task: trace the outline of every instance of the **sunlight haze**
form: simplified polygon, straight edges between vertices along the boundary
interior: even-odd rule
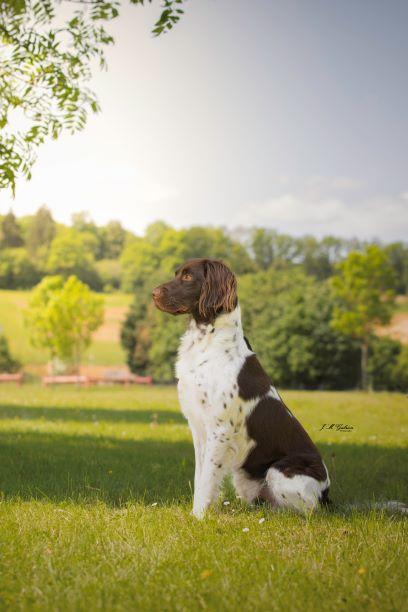
[[[91,86],[97,93],[103,112],[90,118],[84,132],[43,145],[30,182],[19,181],[15,200],[3,193],[1,209],[12,207],[17,215],[32,213],[45,202],[57,220],[68,222],[73,212],[87,210],[98,224],[116,217],[129,229],[142,233],[147,224],[160,218],[177,227],[199,224],[223,225],[232,228],[260,225],[297,235],[306,233],[389,240],[404,239],[408,234],[408,73],[406,69],[408,3],[396,0],[388,4],[379,0],[354,2],[296,1],[190,0],[179,24],[169,34],[154,39],[150,32],[161,8],[156,4],[144,8],[124,5],[121,17],[110,26],[117,44],[108,50],[108,72],[95,71]]]

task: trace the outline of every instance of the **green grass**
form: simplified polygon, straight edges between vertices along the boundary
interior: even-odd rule
[[[275,514],[264,508],[248,508],[237,502],[228,483],[221,499],[229,499],[230,505],[219,504],[201,523],[190,516],[193,451],[189,431],[179,412],[174,388],[137,388],[45,389],[35,386],[0,387],[0,606],[1,610],[217,610],[406,610],[406,531],[403,517],[365,509],[352,510],[346,505],[382,499],[407,500],[406,480],[407,398],[394,394],[322,393],[288,392],[283,395],[318,443],[332,475],[334,509],[305,517],[288,514]],[[352,432],[319,431],[323,423],[344,423],[355,426]]]
[[[27,307],[30,291],[18,291],[0,290],[0,327],[4,332],[9,341],[11,350],[14,356],[22,362],[23,366],[32,365],[37,366],[47,364],[48,356],[44,350],[34,348],[30,343],[27,331],[24,326],[24,311]],[[107,339],[94,341],[84,357],[83,364],[112,366],[124,365],[125,357],[120,344],[118,325],[113,325]],[[104,295],[105,309],[116,308],[127,308],[132,300],[132,296],[125,294],[111,294]]]

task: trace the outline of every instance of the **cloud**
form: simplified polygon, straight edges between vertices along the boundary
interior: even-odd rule
[[[316,190],[321,193],[324,192],[336,192],[353,191],[359,189],[363,184],[362,180],[343,176],[331,177],[317,176],[313,176],[306,180],[306,186]]]
[[[96,155],[78,159],[74,154],[62,164],[52,149],[39,165],[31,183],[20,183],[15,201],[10,203],[18,215],[32,213],[42,203],[47,203],[58,220],[69,223],[72,212],[87,210],[96,222],[105,223],[111,219],[118,219],[130,229],[140,233],[152,221],[162,219],[176,227],[198,224],[224,225],[230,228],[264,226],[295,235],[312,234],[320,237],[329,234],[350,238],[393,240],[405,240],[408,235],[408,190],[395,194],[382,194],[370,193],[368,188],[358,179],[342,176],[334,177],[310,176],[303,179],[292,177],[272,177],[269,198],[238,202],[228,198],[228,192],[220,194],[216,186],[198,185],[188,191],[180,177],[169,177],[160,167],[156,173],[143,161],[136,164],[131,160],[106,164],[103,149]]]
[[[388,196],[345,199],[337,196],[327,197],[317,194],[312,194],[306,188],[303,193],[288,192],[268,199],[262,202],[254,202],[237,212],[237,222],[242,225],[261,225],[275,228],[281,231],[297,235],[310,234],[321,236],[329,234],[347,237],[356,237],[364,239],[378,238],[385,241],[400,239],[405,239],[408,235],[408,208],[406,198],[399,196]]]

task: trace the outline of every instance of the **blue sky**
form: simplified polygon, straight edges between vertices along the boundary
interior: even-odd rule
[[[390,240],[408,237],[408,36],[408,2],[397,0],[188,0],[185,15],[177,28],[164,37],[153,38],[149,32],[160,11],[158,3],[146,8],[127,6],[112,27],[117,43],[108,53],[109,72],[96,73],[91,85],[97,91],[103,111],[91,119],[84,133],[44,145],[31,182],[19,184],[15,201],[2,197],[4,206],[12,205],[18,214],[29,213],[45,202],[59,220],[68,221],[72,212],[87,209],[98,223],[117,217],[128,227],[140,233],[150,221],[161,218],[178,227],[193,224],[222,224],[231,228],[263,225],[298,235],[305,233]]]

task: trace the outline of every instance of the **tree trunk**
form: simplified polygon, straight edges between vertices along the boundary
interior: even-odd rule
[[[81,356],[79,346],[75,346],[74,353],[74,372],[77,376],[78,375],[80,374],[80,366]]]
[[[368,364],[368,343],[365,339],[361,346],[361,388],[365,391],[369,390]]]

